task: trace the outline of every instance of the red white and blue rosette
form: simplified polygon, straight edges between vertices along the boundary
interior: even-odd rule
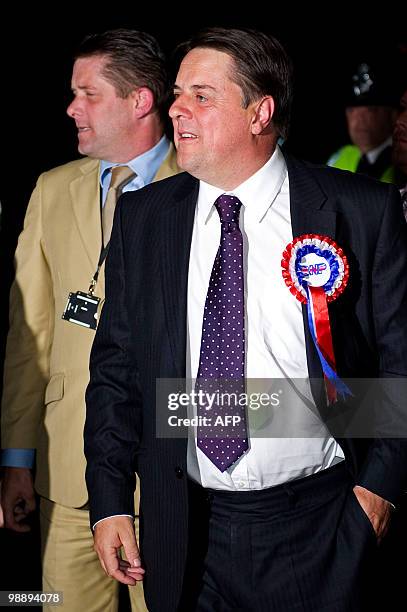
[[[337,402],[337,394],[344,396],[352,394],[344,382],[337,376],[328,309],[328,303],[336,299],[344,290],[347,284],[349,276],[349,266],[346,256],[341,248],[329,237],[317,234],[305,234],[295,238],[285,249],[281,263],[283,278],[290,291],[296,298],[307,306],[309,328],[320,359],[324,375],[329,403]]]

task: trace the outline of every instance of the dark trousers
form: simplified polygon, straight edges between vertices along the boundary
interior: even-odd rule
[[[350,477],[343,463],[311,476],[261,491],[239,492],[222,492],[203,489],[191,484],[190,551],[184,585],[184,593],[179,612],[354,612],[368,609],[375,584],[373,572],[377,547],[375,534],[369,520],[354,495]]]

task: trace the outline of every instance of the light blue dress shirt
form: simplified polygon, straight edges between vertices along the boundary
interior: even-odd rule
[[[139,189],[152,182],[153,179],[164,160],[169,150],[169,141],[164,135],[159,142],[151,149],[125,164],[114,164],[102,160],[100,163],[100,182],[102,193],[102,203],[104,204],[109,186],[110,182],[110,169],[116,166],[123,165],[127,165],[135,172],[136,176],[124,186],[123,193],[127,191],[133,191]]]

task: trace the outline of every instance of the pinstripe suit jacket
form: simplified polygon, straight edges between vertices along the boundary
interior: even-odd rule
[[[85,446],[92,524],[101,518],[115,514],[132,513],[132,506],[135,465],[141,480],[141,550],[146,569],[145,594],[149,610],[175,611],[181,590],[187,546],[188,506],[186,467],[187,440],[183,439],[158,439],[155,434],[156,411],[167,408],[156,403],[156,378],[185,377],[187,280],[191,238],[199,181],[184,173],[121,198],[114,223],[114,237],[106,268],[106,302],[91,355],[91,380],[87,393],[87,417],[85,429]],[[348,377],[407,376],[407,229],[403,221],[398,193],[393,187],[330,168],[313,166],[287,156],[290,190],[290,203],[293,235],[320,233],[334,238],[349,256],[351,282],[346,290],[329,308],[338,375]],[[345,439],[340,441],[355,482],[392,501],[396,500],[406,483],[407,449],[405,440],[387,439],[363,440]],[[310,336],[304,311],[307,358],[310,377],[321,378],[320,364]],[[315,383],[312,392],[322,411],[319,384]]]

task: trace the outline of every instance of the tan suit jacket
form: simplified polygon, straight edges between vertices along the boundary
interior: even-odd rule
[[[70,292],[87,291],[98,262],[102,242],[100,210],[99,160],[84,158],[56,168],[41,175],[29,203],[23,230],[20,236],[16,253],[16,277],[10,294],[10,328],[6,352],[2,414],[2,448],[37,448],[36,488],[40,495],[66,506],[80,507],[87,503],[87,492],[85,482],[85,459],[83,451],[83,429],[85,417],[85,392],[89,376],[89,356],[95,332],[61,319]],[[173,145],[153,181],[179,173]],[[102,268],[94,294],[104,299],[104,272]]]

